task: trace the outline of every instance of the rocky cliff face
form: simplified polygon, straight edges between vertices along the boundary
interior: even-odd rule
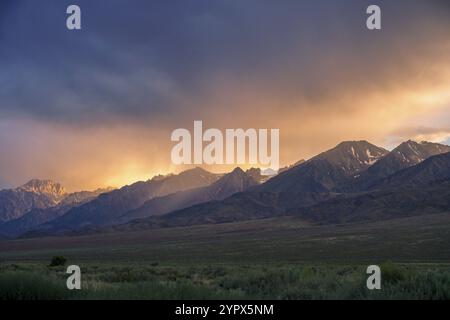
[[[43,180],[33,179],[28,182],[15,190],[29,192],[41,195],[44,195],[55,200],[55,201],[59,201],[64,198],[68,194],[65,188],[60,185],[62,184],[49,180]]]
[[[67,193],[66,189],[59,183],[49,180],[42,180],[34,179],[17,188],[11,189],[0,190],[0,224],[20,218],[31,211],[36,210],[36,212],[58,206],[71,206],[91,200],[96,197],[101,193],[111,191],[111,189],[99,189],[95,191],[84,191],[71,193]]]

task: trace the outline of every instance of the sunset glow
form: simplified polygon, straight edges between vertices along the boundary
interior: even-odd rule
[[[189,5],[189,10],[172,11],[169,5],[159,5],[158,10],[148,3],[125,8],[118,2],[111,5],[111,15],[101,14],[87,1],[79,1],[97,19],[85,21],[89,27],[79,33],[60,32],[51,10],[46,10],[42,19],[47,23],[34,23],[40,10],[21,10],[21,3],[6,7],[5,23],[12,32],[2,33],[0,130],[0,188],[16,186],[32,178],[49,178],[59,181],[72,190],[121,185],[148,179],[157,174],[182,171],[186,167],[173,165],[170,160],[170,134],[174,129],[192,126],[193,120],[201,120],[210,128],[280,128],[280,165],[285,166],[310,157],[345,140],[366,140],[387,148],[409,139],[445,142],[450,136],[450,55],[449,20],[445,13],[448,8],[445,4],[418,2],[408,6],[408,11],[394,11],[398,4],[386,4],[385,12],[400,12],[384,16],[384,30],[370,33],[361,21],[364,5],[356,1],[349,5],[332,5],[320,1],[306,5],[296,1],[284,6],[276,6],[276,2],[258,3],[259,11],[252,10],[251,2],[232,1],[224,5],[236,9],[234,16],[217,4]],[[215,172],[229,171],[234,165],[204,166]],[[148,16],[140,18],[139,12],[149,12]],[[117,26],[116,21],[127,21],[126,25]],[[159,23],[159,30],[152,28]]]

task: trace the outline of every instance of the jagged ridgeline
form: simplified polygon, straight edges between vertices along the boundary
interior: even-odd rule
[[[140,229],[219,223],[285,216],[294,216],[311,223],[325,224],[387,219],[450,211],[450,146],[435,143],[407,141],[390,151],[365,141],[347,141],[308,160],[301,160],[276,172],[254,168],[246,171],[239,168],[225,174],[215,174],[200,168],[191,169],[178,174],[156,177],[114,190],[98,190],[90,192],[67,193],[61,185],[47,180],[33,180],[21,187],[0,192],[0,234],[11,237],[56,234],[111,231],[124,231]]]

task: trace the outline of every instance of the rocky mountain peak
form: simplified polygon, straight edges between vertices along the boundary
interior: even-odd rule
[[[392,152],[393,155],[403,162],[409,166],[417,164],[432,156],[437,155],[443,153],[450,152],[450,146],[445,145],[441,144],[424,141],[418,142],[411,140],[402,143],[396,148]]]
[[[41,195],[45,195],[50,196],[56,199],[63,198],[67,193],[66,189],[59,183],[55,182],[51,180],[45,180],[33,179],[18,188],[18,190],[23,191],[30,192]]]
[[[314,159],[319,159],[326,160],[334,165],[338,166],[348,173],[354,173],[362,170],[373,164],[386,155],[388,151],[372,144],[364,140],[360,141],[345,141],[340,143],[336,147],[318,155]]]

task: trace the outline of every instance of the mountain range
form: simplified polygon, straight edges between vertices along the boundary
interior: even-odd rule
[[[18,235],[64,214],[72,208],[92,200],[103,193],[110,192],[112,188],[99,189],[92,191],[84,191],[69,193],[58,183],[48,180],[42,180],[34,179],[15,189],[0,190],[0,235]]]
[[[177,175],[157,176],[145,182],[138,182],[101,195],[92,201],[72,209],[62,216],[39,227],[39,229],[46,232],[63,231],[84,228],[92,226],[104,226],[114,224],[125,214],[142,206],[146,201],[173,193],[199,187],[207,186],[220,178],[220,175],[211,173],[200,168],[195,168],[183,172]]]
[[[450,152],[450,147],[445,145],[426,142],[422,142],[418,143],[410,140],[409,141],[402,143],[379,161],[359,175],[347,185],[342,188],[342,191],[363,190],[371,188],[380,180],[396,172],[418,164],[424,160],[432,156],[448,152]]]
[[[389,153],[387,150],[376,146],[365,141],[350,141],[341,143],[332,149],[322,153],[283,172],[268,181],[258,189],[261,191],[272,192],[288,192],[292,193],[317,192],[328,192],[333,190],[370,166],[378,160]]]
[[[259,169],[250,169],[245,172],[240,168],[236,168],[230,173],[226,174],[210,185],[203,187],[191,189],[175,193],[162,197],[157,197],[146,202],[140,207],[125,214],[120,220],[122,222],[129,221],[134,219],[161,215],[183,208],[189,207],[196,204],[214,200],[222,200],[236,193],[244,191],[259,184],[263,179]]]
[[[91,199],[103,192],[107,192],[113,190],[110,188],[104,189],[100,189],[93,191],[85,191],[69,193],[58,183],[48,180],[42,180],[34,179],[17,188],[11,189],[0,190],[0,225],[6,222],[20,218],[31,210],[38,209],[45,209],[56,206],[69,205],[82,202],[88,199]]]
[[[376,220],[403,217],[424,214],[444,212],[450,212],[450,152],[430,157],[417,165],[408,167],[380,180],[372,186],[371,190],[354,194],[343,194],[330,200],[322,202],[310,207],[290,212],[307,220],[323,223],[339,223]]]
[[[450,212],[450,146],[427,142],[406,141],[391,151],[385,150],[366,141],[347,141],[306,161],[302,160],[271,175],[254,168],[246,171],[238,168],[227,174],[214,174],[200,168],[191,169],[176,175],[159,176],[114,190],[99,190],[92,192],[67,193],[61,185],[47,180],[32,180],[19,188],[0,191],[0,235],[11,236],[34,236],[89,231],[117,231],[228,222],[282,216],[294,216],[312,223],[329,224],[384,219],[439,212]]]
[[[436,190],[446,190],[450,182],[446,169],[450,163],[450,153],[440,153],[433,150],[445,152],[449,150],[448,146],[430,143],[419,143],[426,148],[414,148],[414,157],[405,163],[404,157],[391,156],[392,152],[397,153],[397,148],[390,152],[364,141],[342,142],[334,148],[283,172],[264,183],[245,192],[237,193],[221,201],[211,201],[186,208],[161,216],[137,220],[121,226],[117,226],[114,230],[129,230],[145,228],[184,226],[194,224],[219,223],[286,215],[292,215],[316,223],[338,223],[377,219],[385,219],[424,213],[428,211],[435,212],[450,211],[450,204],[444,195],[449,191],[429,197]],[[371,191],[364,188],[347,192],[340,192],[377,163],[380,163],[380,176],[372,175]],[[412,146],[413,142],[409,141],[404,144]],[[392,175],[384,175],[389,171],[393,171]],[[400,150],[405,149],[402,143]],[[349,219],[353,214],[357,217]]]

